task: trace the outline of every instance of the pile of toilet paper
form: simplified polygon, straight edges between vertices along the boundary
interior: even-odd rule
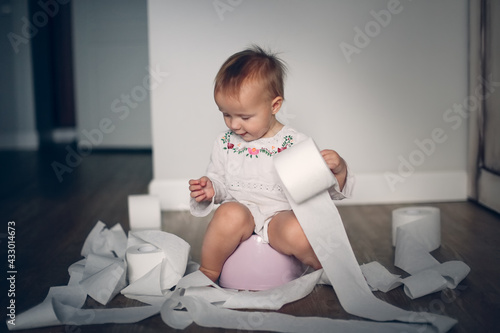
[[[52,287],[42,303],[18,315],[15,326],[8,325],[9,329],[14,330],[61,325],[73,326],[112,323],[134,323],[160,313],[165,323],[174,328],[182,329],[194,322],[201,326],[211,327],[232,328],[243,330],[262,330],[288,332],[322,332],[336,330],[362,332],[402,332],[421,332],[423,326],[392,322],[378,322],[347,320],[336,320],[318,317],[300,318],[279,313],[240,311],[234,309],[278,310],[285,304],[298,300],[308,295],[316,284],[331,284],[323,269],[312,272],[277,288],[257,292],[222,289],[199,271],[196,263],[189,261],[189,245],[182,239],[172,234],[156,230],[150,230],[130,232],[128,238],[119,223],[108,229],[104,223],[99,221],[88,236],[82,249],[83,259],[74,263],[68,269],[70,277],[67,286]],[[143,275],[135,278],[134,282],[128,283],[131,275],[127,266],[127,253],[137,253],[144,258],[142,265],[154,264],[147,257],[151,254],[161,253],[161,259]],[[127,297],[144,302],[144,306],[120,308],[83,308],[88,296],[105,306],[120,292]],[[137,251],[142,246],[147,246],[146,252]],[[429,314],[434,320],[440,316]],[[140,272],[144,270],[141,266],[136,268]],[[132,258],[132,265],[137,266],[136,262]]]

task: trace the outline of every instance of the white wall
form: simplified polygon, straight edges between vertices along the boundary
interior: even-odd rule
[[[39,145],[35,121],[34,96],[33,91],[30,41],[32,36],[27,23],[29,19],[28,4],[26,0],[3,1],[0,16],[0,51],[0,149],[36,149]]]
[[[321,148],[335,148],[348,162],[358,177],[356,193],[349,203],[461,200],[466,198],[466,131],[465,121],[455,129],[451,126],[458,123],[449,109],[461,105],[466,97],[467,71],[467,0],[424,1],[396,0],[283,1],[279,0],[265,1],[177,1],[149,0],[148,7],[150,64],[170,74],[151,94],[153,131],[154,175],[149,191],[161,196],[163,209],[183,209],[188,201],[187,179],[203,175],[209,159],[209,153],[216,134],[225,127],[212,95],[213,79],[223,61],[230,55],[253,43],[279,51],[291,70],[286,85],[286,108],[281,112],[283,121],[313,137]],[[356,51],[349,58],[341,47]],[[427,143],[421,148],[416,144],[416,140]],[[365,38],[361,37],[360,30],[365,32]],[[392,12],[391,17],[381,14]]]
[[[92,148],[151,148],[151,126],[149,92],[149,83],[147,21],[147,2],[132,0],[108,0],[104,1],[92,0],[72,0],[74,58],[77,129],[79,144],[83,146],[90,144]]]

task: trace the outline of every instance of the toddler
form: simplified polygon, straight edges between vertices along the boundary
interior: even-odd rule
[[[207,216],[213,209],[215,204],[220,204],[208,226],[203,240],[200,270],[213,281],[217,281],[225,261],[241,243],[255,233],[259,235],[277,251],[287,255],[293,255],[303,263],[317,269],[322,267],[308,241],[287,200],[280,179],[273,165],[272,156],[286,149],[293,149],[294,145],[306,139],[307,136],[278,121],[275,116],[280,109],[284,100],[284,89],[285,65],[276,55],[268,53],[259,47],[255,46],[230,56],[224,63],[215,78],[214,97],[217,105],[229,130],[219,135],[214,144],[206,175],[198,179],[189,181],[191,213],[196,216]],[[354,181],[344,160],[333,150],[322,150],[321,154],[338,182],[329,191],[332,199],[342,199],[350,195]]]

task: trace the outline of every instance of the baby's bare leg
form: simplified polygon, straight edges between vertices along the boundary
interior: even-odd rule
[[[200,270],[213,281],[217,281],[225,261],[234,251],[240,243],[250,237],[254,229],[254,222],[253,217],[248,208],[241,204],[236,202],[229,202],[221,205],[216,211],[208,227],[204,237],[201,256],[201,265]]]
[[[321,268],[321,265],[302,229],[295,215],[292,211],[285,211],[277,214],[270,222],[268,228],[268,234],[270,245],[279,252],[285,254],[294,256],[302,262],[316,269]]]

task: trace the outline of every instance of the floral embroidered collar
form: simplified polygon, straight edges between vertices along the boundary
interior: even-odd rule
[[[284,150],[293,145],[293,137],[290,135],[285,136],[281,145],[281,147],[272,146],[271,149],[264,147],[259,148],[257,147],[242,147],[242,143],[235,144],[231,142],[231,136],[235,132],[229,131],[224,134],[221,140],[224,144],[223,149],[228,151],[233,151],[233,153],[241,154],[246,152],[246,156],[252,158],[258,158],[260,153],[270,157]]]

